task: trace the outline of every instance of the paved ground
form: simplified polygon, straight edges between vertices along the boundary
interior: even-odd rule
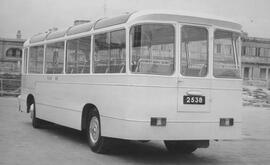
[[[115,152],[109,155],[102,155],[93,153],[88,147],[85,140],[78,131],[59,126],[52,126],[42,129],[33,129],[31,125],[30,119],[28,114],[18,112],[17,103],[16,98],[0,98],[0,165],[49,165],[90,164],[94,165],[105,164],[190,164],[194,165],[213,164],[213,165],[220,164],[238,165],[242,164],[259,165],[265,165],[270,164],[270,109],[256,108],[243,108],[243,140],[239,141],[227,141],[211,142],[209,149],[199,149],[192,154],[183,156],[179,155],[172,155],[167,152],[161,141],[147,143],[131,142],[125,142],[115,149]]]

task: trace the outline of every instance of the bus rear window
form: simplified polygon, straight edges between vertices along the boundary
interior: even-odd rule
[[[132,26],[130,33],[130,40],[131,38],[130,46],[131,56],[130,65],[130,69],[133,73],[148,74],[165,75],[169,75],[173,74],[174,70],[175,48],[175,35],[174,26],[167,24],[144,24],[140,25]]]
[[[213,73],[214,71],[214,76],[218,78],[240,78],[240,70],[238,65],[237,64],[239,54],[238,49],[239,51],[239,34],[233,32],[222,30],[216,30],[214,34],[214,68]]]
[[[183,76],[200,77],[204,77],[207,75],[208,69],[208,33],[207,29],[203,27],[184,25],[181,30],[181,67],[180,71]]]

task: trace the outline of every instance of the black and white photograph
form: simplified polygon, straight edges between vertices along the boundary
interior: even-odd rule
[[[124,165],[128,164],[137,165],[169,165],[173,164],[194,165],[270,165],[270,1],[266,0],[110,0],[0,0],[0,165]]]

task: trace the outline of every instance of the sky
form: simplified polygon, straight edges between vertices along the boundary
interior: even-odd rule
[[[105,16],[118,15],[125,12],[129,12],[147,9],[175,10],[209,14],[227,18],[240,23],[243,27],[243,31],[247,32],[250,37],[270,38],[270,0],[0,0],[0,38],[15,38],[17,30],[21,30],[22,38],[28,38],[38,33],[46,31],[51,28],[56,27],[60,29],[66,28],[73,25],[73,21],[78,19],[91,20]]]

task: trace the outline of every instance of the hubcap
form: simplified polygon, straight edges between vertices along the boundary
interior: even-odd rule
[[[90,138],[93,143],[96,143],[98,140],[100,132],[99,131],[99,121],[97,117],[95,115],[93,118],[92,116],[89,127],[89,132]]]

